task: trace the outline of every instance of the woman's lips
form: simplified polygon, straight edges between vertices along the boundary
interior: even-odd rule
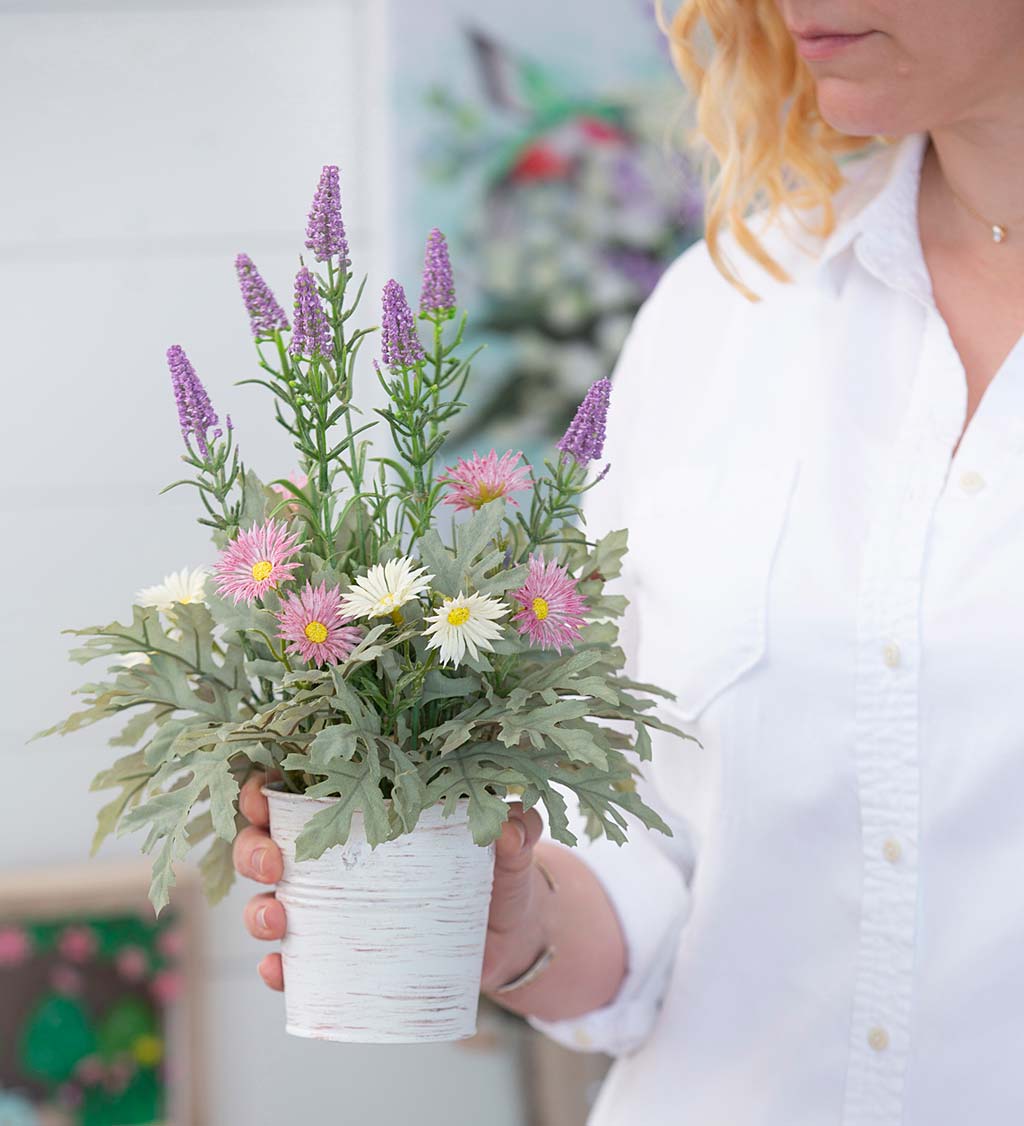
[[[798,52],[806,60],[821,60],[830,58],[871,36],[873,32],[853,34],[823,31],[811,31],[803,33],[794,33]]]

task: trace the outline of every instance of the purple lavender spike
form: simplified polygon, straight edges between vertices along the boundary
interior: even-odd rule
[[[167,359],[183,438],[188,446],[190,437],[194,437],[198,448],[204,458],[209,457],[209,446],[208,431],[214,430],[213,439],[217,438],[218,417],[213,408],[207,393],[187,356],[179,344],[167,349]]]
[[[252,261],[247,255],[241,253],[236,256],[235,265],[243,300],[250,318],[252,335],[257,338],[270,336],[276,331],[287,331],[290,326],[286,315]]]
[[[406,368],[414,366],[426,357],[415,330],[414,320],[403,287],[392,278],[386,285],[383,292],[382,337],[382,358],[389,368]]]
[[[341,268],[349,265],[349,250],[341,213],[339,171],[337,166],[330,165],[323,167],[317,190],[314,196],[308,218],[306,247],[313,251],[317,260],[323,262],[337,254]]]
[[[562,453],[570,455],[582,466],[602,456],[606,433],[606,423],[611,387],[608,377],[595,382],[588,391],[565,434],[556,446]]]
[[[435,228],[429,234],[426,247],[420,306],[421,313],[448,313],[454,310],[456,301],[452,271],[448,249],[445,237],[439,229]]]
[[[316,278],[306,267],[302,267],[296,275],[295,284],[294,329],[289,348],[291,355],[328,358],[332,353],[332,340],[328,321],[317,291]]]

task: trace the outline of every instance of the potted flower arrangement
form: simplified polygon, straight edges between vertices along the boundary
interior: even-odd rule
[[[309,215],[305,245],[315,266],[299,263],[290,320],[249,257],[239,254],[235,265],[257,352],[259,374],[246,381],[264,387],[297,452],[301,473],[266,484],[242,461],[230,417],[222,424],[185,351],[175,344],[167,354],[189,474],[173,485],[193,487],[219,555],[211,570],[186,570],[137,595],[130,622],[70,631],[85,639],[71,659],[109,663],[103,679],[81,688],[86,706],[46,733],[67,733],[112,716],[127,719],[111,743],[126,750],[93,784],[118,793],[100,812],[95,847],[111,832],[145,831],[143,850],[154,855],[151,898],[157,912],[167,903],[176,863],[199,842],[211,841],[199,865],[210,900],[223,896],[232,881],[231,844],[243,821],[236,807],[240,785],[252,771],[268,772],[272,832],[286,859],[279,891],[290,921],[283,949],[289,1032],[328,1039],[390,1041],[457,1039],[474,1030],[495,841],[513,799],[544,806],[552,836],[572,846],[565,795],[579,801],[590,833],[625,842],[628,814],[665,833],[668,827],[635,793],[637,762],[650,756],[649,727],[675,731],[654,716],[652,696],[669,694],[626,678],[616,636],[626,600],[604,592],[627,550],[622,529],[591,543],[578,526],[581,494],[598,485],[610,384],[605,378],[592,386],[553,457],[539,473],[517,452],[462,458],[440,472],[439,458],[470,372],[445,238],[435,229],[428,238],[418,318],[396,280],[385,286],[376,374],[388,404],[367,418],[353,401],[357,363],[376,330],[350,327],[366,282],[354,287],[335,166],[324,167]],[[383,423],[391,434],[387,449],[376,453],[367,432]]]

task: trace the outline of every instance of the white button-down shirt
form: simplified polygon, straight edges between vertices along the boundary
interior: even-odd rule
[[[629,525],[632,552],[624,586],[634,605],[626,645],[633,673],[677,693],[663,714],[699,737],[702,747],[661,736],[647,778],[649,797],[674,824],[674,838],[639,832],[623,850],[600,841],[586,853],[622,920],[629,951],[629,976],[613,1004],[578,1020],[539,1026],[564,1043],[619,1055],[591,1122],[603,1126],[1010,1126],[1024,1119],[1024,343],[1008,356],[962,437],[967,401],[964,370],[934,301],[917,230],[916,200],[926,136],[914,135],[855,164],[840,199],[840,226],[813,258],[773,232],[796,284],[754,283],[766,299],[752,306],[720,279],[701,245],[679,258],[640,313],[617,369],[609,428],[610,476],[590,497],[590,531]]]

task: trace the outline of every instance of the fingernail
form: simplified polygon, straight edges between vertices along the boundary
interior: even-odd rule
[[[518,819],[514,819],[510,822],[515,828],[518,834],[520,851],[525,847],[527,838],[525,829],[522,823]]]
[[[257,925],[260,930],[267,930],[267,908],[264,906],[259,909],[257,913],[256,920]]]
[[[262,875],[266,857],[266,848],[257,849],[252,855],[251,862],[252,867],[256,874]]]

